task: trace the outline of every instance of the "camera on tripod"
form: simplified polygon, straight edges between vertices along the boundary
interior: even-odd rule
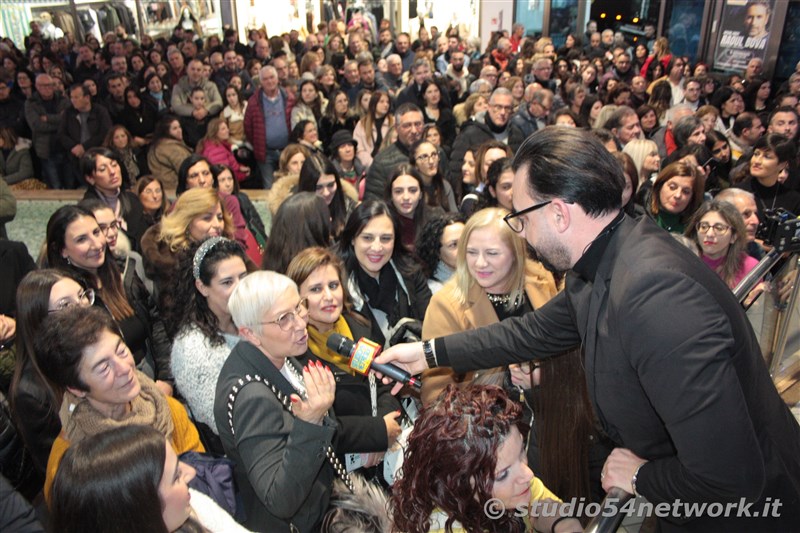
[[[762,220],[757,228],[756,237],[762,240],[766,244],[772,246],[779,252],[793,252],[800,251],[800,218],[782,208],[778,208],[773,210],[766,210]]]

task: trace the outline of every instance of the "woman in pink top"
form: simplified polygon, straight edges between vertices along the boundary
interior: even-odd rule
[[[742,217],[736,208],[730,203],[713,200],[703,203],[694,214],[686,230],[686,235],[696,241],[700,247],[702,260],[719,275],[732,290],[742,280],[747,273],[755,267],[758,261],[746,253],[747,239],[746,231]]]
[[[206,135],[199,142],[196,149],[197,153],[204,156],[211,164],[220,164],[225,165],[231,168],[237,181],[242,182],[250,173],[250,168],[239,163],[236,159],[232,151],[232,146],[230,140],[230,130],[226,122],[223,118],[216,118],[209,123]]]

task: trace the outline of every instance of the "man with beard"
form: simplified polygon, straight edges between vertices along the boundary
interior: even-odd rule
[[[465,56],[463,51],[456,50],[450,53],[450,62],[444,74],[449,86],[451,97],[451,102],[461,102],[466,98],[469,86],[475,78],[468,71],[465,67]]]
[[[790,531],[800,522],[800,427],[777,392],[762,357],[758,340],[740,304],[720,277],[647,217],[629,219],[620,208],[625,181],[620,165],[590,133],[571,128],[547,128],[532,135],[514,156],[513,212],[505,217],[506,223],[535,249],[542,263],[566,274],[565,289],[536,311],[479,329],[422,342],[396,345],[375,358],[378,364],[393,363],[413,375],[438,366],[447,366],[460,373],[547,358],[581,345],[589,397],[602,432],[616,445],[598,475],[590,475],[590,482],[642,496],[655,506],[674,507],[671,512],[659,514],[657,528],[663,532],[752,531]],[[738,506],[739,512],[692,514],[674,509],[678,500],[684,505],[717,507]],[[779,510],[745,514],[742,507],[763,510],[774,501],[781,502]]]

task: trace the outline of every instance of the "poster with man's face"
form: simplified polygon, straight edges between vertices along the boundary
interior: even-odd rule
[[[727,0],[723,9],[722,20],[719,31],[719,41],[715,56],[714,67],[722,70],[741,71],[745,69],[749,61],[754,58],[764,59],[770,31],[773,6],[774,0]]]

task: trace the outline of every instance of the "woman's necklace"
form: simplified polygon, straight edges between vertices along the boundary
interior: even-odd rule
[[[767,208],[766,202],[761,198],[758,199],[765,211],[770,210],[774,210],[781,183],[780,181],[776,181],[775,188],[775,193],[770,208]]]
[[[522,295],[520,293],[514,300],[513,305],[509,306],[509,302],[511,301],[511,297],[510,293],[502,294],[495,294],[487,293],[487,297],[492,304],[496,306],[501,305],[512,308],[517,308],[520,304],[522,299]]]

